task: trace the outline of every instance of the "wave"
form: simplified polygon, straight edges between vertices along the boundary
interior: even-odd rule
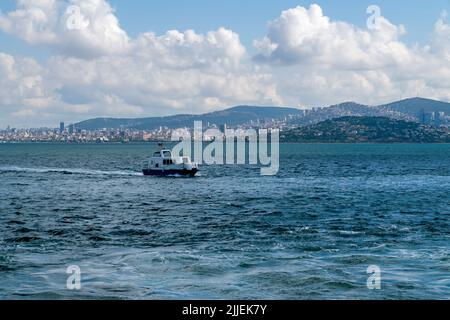
[[[90,175],[113,175],[134,176],[142,176],[142,173],[134,171],[113,170],[113,171],[96,170],[75,168],[32,168],[34,167],[29,168],[12,166],[8,166],[4,167],[0,167],[0,172],[17,172],[40,173],[57,173],[71,175],[71,174]]]

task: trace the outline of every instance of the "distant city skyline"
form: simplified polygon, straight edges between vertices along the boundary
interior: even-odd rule
[[[396,118],[411,121],[415,119],[420,123],[426,125],[434,125],[445,124],[447,127],[450,122],[450,113],[447,109],[450,104],[446,102],[419,97],[413,97],[391,102],[385,105],[389,108],[381,112],[383,113],[376,115]],[[61,133],[65,132],[76,133],[76,129],[77,125],[99,119],[120,120],[120,119],[133,120],[137,120],[157,118],[172,117],[201,116],[206,116],[223,111],[229,112],[231,110],[238,108],[272,109],[275,107],[265,106],[255,106],[244,105],[224,108],[211,111],[207,113],[190,114],[186,113],[179,113],[162,116],[134,117],[95,117],[83,119],[79,121],[73,121],[67,122],[63,120],[55,124],[36,126],[16,126],[6,125],[6,127],[0,127],[0,131],[7,131],[11,129],[26,130],[56,130]],[[295,110],[302,117],[308,114],[313,114],[318,110],[330,110],[337,107],[349,105],[353,105],[376,110],[384,109],[385,104],[377,106],[360,104],[356,102],[347,101],[330,105],[307,108],[300,108],[281,106],[275,106],[276,109],[280,109],[280,114],[277,113],[276,119],[281,119],[285,118],[286,109],[291,110]],[[429,103],[436,104],[446,104],[446,108],[447,112],[441,110],[437,110],[438,106],[432,106],[437,111],[427,111],[423,108],[414,112],[413,110],[417,108],[418,101],[424,101],[429,108]],[[391,114],[390,106],[400,102],[412,108],[410,111],[400,115]],[[334,113],[334,117],[346,116],[348,111],[344,109],[342,114],[331,112],[330,114]],[[248,123],[251,128],[253,125],[253,120]],[[114,129],[115,127],[103,128],[106,129]],[[209,128],[211,122],[207,122]],[[271,123],[275,119],[270,119]],[[214,122],[211,125],[216,126]],[[437,116],[437,122],[435,121]]]
[[[289,1],[205,1],[159,1],[89,0],[21,1],[5,0],[0,3],[0,127],[57,127],[63,120],[66,126],[92,117],[145,117],[189,113],[199,114],[237,105],[262,105],[300,107],[326,106],[346,101],[377,105],[416,95],[450,102],[450,0],[424,1]]]
[[[450,128],[450,103],[420,98],[412,98],[377,106],[369,106],[358,104],[354,102],[347,102],[330,106],[307,109],[272,107],[239,106],[223,110],[219,112],[206,113],[201,115],[185,114],[173,115],[169,117],[123,118],[91,118],[81,122],[67,124],[63,120],[59,124],[59,128],[55,126],[27,128],[16,128],[8,126],[5,131],[0,127],[0,143],[5,136],[1,134],[7,134],[9,141],[32,139],[39,137],[46,141],[48,132],[56,139],[67,138],[66,134],[81,134],[86,139],[86,133],[94,133],[94,137],[102,136],[105,130],[112,130],[112,132],[131,131],[135,134],[141,135],[157,130],[160,134],[163,129],[168,132],[175,130],[185,130],[193,127],[194,121],[201,121],[205,123],[207,128],[220,128],[223,132],[225,127],[238,128],[251,128],[264,129],[277,128],[281,130],[288,128],[296,128],[329,119],[333,119],[351,116],[356,117],[382,117],[418,123],[429,126]]]

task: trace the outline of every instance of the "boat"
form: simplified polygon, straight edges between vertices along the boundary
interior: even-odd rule
[[[186,156],[178,157],[174,157],[170,150],[161,149],[153,154],[153,155],[149,160],[144,166],[143,170],[143,174],[147,176],[176,176],[193,177],[199,172],[197,163],[191,162],[190,158]]]

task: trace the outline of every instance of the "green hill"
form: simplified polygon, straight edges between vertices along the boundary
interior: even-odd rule
[[[328,120],[312,125],[291,130],[283,133],[281,137],[282,141],[291,142],[355,143],[369,142],[388,143],[398,142],[411,143],[450,143],[450,131],[447,129],[423,126],[418,123],[392,119],[385,117],[343,117],[335,119]]]

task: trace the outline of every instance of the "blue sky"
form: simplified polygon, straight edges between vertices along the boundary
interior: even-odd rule
[[[450,0],[417,1],[357,0],[328,1],[258,0],[164,0],[68,0],[44,1],[22,0],[18,8],[15,0],[0,0],[0,126],[11,125],[19,127],[56,124],[61,120],[70,123],[94,117],[137,117],[167,115],[179,113],[202,113],[242,104],[300,107],[307,108],[351,101],[372,105],[381,104],[417,95],[450,102],[450,17],[442,14],[450,11]],[[371,4],[380,7],[382,18],[377,29],[367,28],[367,9]],[[74,29],[67,23],[71,18],[68,9],[75,4],[82,14],[83,27]]]
[[[188,0],[166,0],[162,1],[152,0],[109,0],[110,4],[113,6],[122,26],[130,35],[135,36],[143,32],[152,31],[161,34],[171,29],[184,30],[193,29],[200,34],[223,26],[237,32],[248,49],[252,51],[252,40],[264,36],[267,23],[279,16],[280,12],[298,5],[307,6],[313,3],[319,4],[323,9],[325,14],[332,19],[346,21],[360,27],[364,27],[367,19],[366,8],[372,4],[377,4],[382,10],[382,14],[394,24],[403,24],[408,32],[403,36],[403,40],[411,45],[415,43],[423,44],[427,42],[437,19],[444,10],[450,11],[450,0],[417,1],[399,0],[351,0],[331,1],[259,0]],[[0,32],[0,47],[12,53],[20,53],[25,54],[29,48],[22,41]],[[15,8],[15,0],[1,0],[0,8],[3,12],[7,12]],[[37,57],[41,57],[49,52],[42,48],[34,48],[34,53]]]
[[[307,6],[313,3],[319,4],[323,9],[325,14],[334,19],[346,21],[361,27],[365,25],[367,17],[366,10],[369,5],[376,4],[382,9],[382,14],[395,24],[404,24],[409,32],[407,38],[411,41],[418,41],[422,42],[428,38],[433,28],[434,23],[444,9],[449,9],[450,0],[417,1],[405,0],[377,0],[306,1],[276,0],[230,0],[224,1],[202,0],[173,0],[161,1],[133,0],[131,6],[129,1],[121,0],[112,0],[111,2],[117,10],[117,14],[126,30],[135,34],[147,30],[151,30],[161,33],[168,29],[176,29],[181,30],[192,28],[199,32],[203,32],[224,26],[239,33],[244,43],[251,44],[252,39],[264,35],[266,23],[277,17],[281,11],[300,5]]]

